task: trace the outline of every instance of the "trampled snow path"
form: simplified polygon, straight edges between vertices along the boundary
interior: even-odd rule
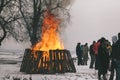
[[[31,76],[32,80],[98,80],[97,77],[97,71],[96,71],[93,69],[89,69],[89,64],[86,66],[78,66],[76,60],[74,63],[77,71],[76,73],[72,73],[56,74],[49,75],[47,74],[48,75],[42,74],[32,74]],[[0,64],[0,80],[13,80],[12,78],[14,77],[21,78],[21,80],[24,80],[25,77],[26,79],[29,80],[30,75],[28,74],[24,74],[19,72],[21,62],[20,64],[21,56],[21,55],[20,53],[18,57],[18,54],[13,54],[5,55],[1,54],[0,52],[0,56],[2,55],[2,57],[0,57],[0,61],[3,60],[4,63],[5,61],[4,65],[1,61]],[[16,61],[16,62],[11,64],[12,61]],[[89,60],[88,63],[90,63]],[[16,63],[17,61],[17,65]],[[7,64],[8,63],[10,64]]]

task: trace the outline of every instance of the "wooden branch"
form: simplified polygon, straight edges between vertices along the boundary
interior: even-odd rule
[[[10,0],[6,2],[3,6],[5,6],[11,2],[12,1],[16,1],[14,0]]]
[[[4,40],[7,34],[6,30],[1,21],[0,20],[0,24],[3,31],[3,35],[0,39],[0,47],[3,40]]]
[[[29,31],[31,31],[29,27],[29,25],[26,19],[25,18],[24,12],[23,14],[21,7],[22,9],[21,0],[19,0],[19,3],[20,7],[18,7],[22,16],[23,16],[23,18],[27,26],[27,30],[29,34],[29,36],[31,36],[31,32]]]
[[[4,3],[4,0],[1,0],[0,9],[0,15],[2,11],[4,6],[3,7]]]

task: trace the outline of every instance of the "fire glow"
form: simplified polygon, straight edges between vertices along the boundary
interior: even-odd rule
[[[63,44],[60,40],[58,30],[59,32],[59,26],[61,21],[59,19],[55,18],[55,16],[54,15],[47,12],[46,11],[45,16],[43,23],[42,30],[42,36],[41,34],[42,38],[40,42],[39,42],[30,49],[26,49],[25,52],[23,60],[21,66],[20,71],[23,72],[29,73],[29,74],[33,73],[37,74],[35,73],[57,73],[72,72],[76,72],[76,70],[73,62],[69,51],[65,49],[64,48]]]
[[[60,20],[56,18],[55,17],[54,15],[48,12],[46,12],[45,15],[42,27],[42,33],[41,37],[42,35],[41,39],[42,37],[41,41],[40,41],[34,46],[33,46],[32,50],[37,50],[46,51],[58,49],[64,49],[63,43],[60,41],[59,33],[58,32],[59,28]]]

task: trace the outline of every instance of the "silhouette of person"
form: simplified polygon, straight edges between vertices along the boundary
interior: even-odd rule
[[[82,66],[82,50],[81,43],[77,43],[76,49],[76,53],[78,60],[78,65],[80,65],[81,64]]]
[[[116,43],[115,43],[113,48],[112,51],[112,56],[115,62],[116,66],[115,69],[116,67],[116,80],[120,80],[120,33],[118,33],[118,39]]]
[[[95,60],[95,53],[93,49],[93,47],[96,42],[94,40],[93,42],[90,46],[90,53],[89,51],[91,59],[91,60],[89,68],[93,68],[93,67]]]
[[[113,80],[114,78],[114,72],[116,68],[116,66],[115,61],[113,57],[114,53],[114,46],[117,40],[117,36],[113,36],[112,39],[113,44],[112,45],[112,51],[110,55],[111,63],[110,68],[110,72],[111,72],[109,80]]]

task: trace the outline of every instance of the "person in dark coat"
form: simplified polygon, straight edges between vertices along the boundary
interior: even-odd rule
[[[101,80],[101,74],[103,76],[103,80],[107,80],[106,75],[109,68],[109,53],[107,48],[106,39],[105,38],[101,38],[100,43],[101,43],[98,49],[98,57],[99,61],[98,68],[98,80]]]
[[[91,59],[91,60],[89,68],[93,68],[93,67],[95,60],[95,53],[93,49],[94,45],[96,42],[94,40],[93,42],[90,46],[90,53],[89,51]]]
[[[111,72],[109,80],[113,80],[114,78],[114,74],[116,67],[115,61],[113,57],[114,53],[114,46],[117,40],[117,36],[113,36],[112,39],[113,44],[112,45],[112,51],[110,55],[111,64],[110,67],[110,72]]]
[[[112,55],[116,65],[115,69],[116,67],[116,80],[120,80],[120,33],[118,33],[118,39],[116,43],[115,42],[114,47],[112,51],[113,54]]]
[[[83,64],[82,57],[82,52],[81,43],[77,43],[76,49],[76,53],[78,60],[78,65],[82,65]]]

